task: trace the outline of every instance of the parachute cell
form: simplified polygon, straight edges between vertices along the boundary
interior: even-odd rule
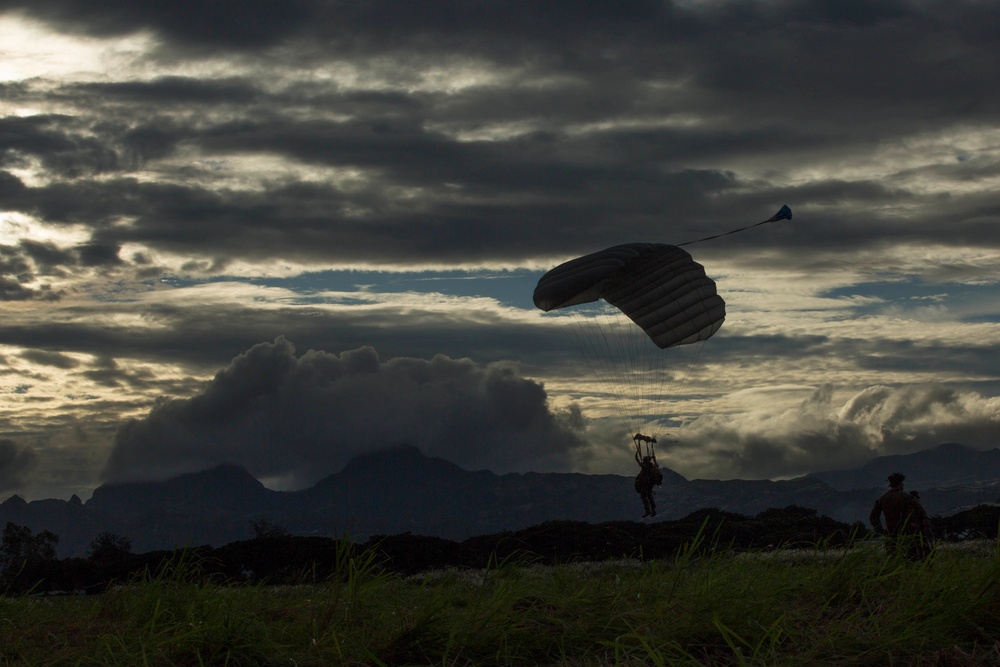
[[[534,292],[534,304],[543,311],[548,311],[592,302],[603,299],[617,308],[642,329],[658,347],[664,348],[706,340],[720,328],[725,318],[725,303],[717,293],[715,282],[706,276],[703,266],[694,261],[687,252],[675,246],[665,244],[631,243],[610,248],[569,261],[551,270],[541,278]]]

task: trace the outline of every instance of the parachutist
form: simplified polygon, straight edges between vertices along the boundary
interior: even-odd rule
[[[613,397],[621,401],[620,411],[626,424],[648,424],[657,414],[629,414],[628,405],[657,405],[662,399],[662,387],[644,379],[658,377],[667,354],[647,354],[650,342],[661,350],[704,343],[720,329],[726,317],[726,303],[718,293],[716,283],[682,246],[707,241],[765,224],[793,218],[791,209],[786,205],[770,218],[756,224],[677,245],[637,242],[621,244],[569,260],[547,271],[539,280],[533,293],[534,306],[545,312],[567,309],[575,316],[564,319],[578,327],[578,344],[602,383],[611,388]],[[647,516],[656,515],[651,489],[663,480],[653,452],[656,438],[636,432],[634,436],[635,458],[641,469],[634,485],[642,497]]]
[[[643,518],[656,515],[656,508],[653,493],[653,486],[662,484],[663,476],[655,459],[655,455],[651,452],[640,459],[640,454],[637,447],[635,458],[640,467],[640,471],[635,479],[634,486],[636,490],[640,495],[645,511]]]

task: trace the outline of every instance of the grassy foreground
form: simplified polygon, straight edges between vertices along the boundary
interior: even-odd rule
[[[670,562],[623,561],[542,567],[525,561],[497,563],[483,571],[439,571],[407,578],[381,573],[371,555],[352,556],[346,547],[337,578],[326,583],[287,587],[227,586],[202,580],[196,563],[181,561],[163,571],[98,596],[0,598],[0,665],[537,665],[933,665],[953,667],[1000,665],[1000,554],[991,542],[977,549],[940,549],[928,562],[915,564],[888,558],[872,544],[847,551],[794,551],[696,556],[689,550]]]

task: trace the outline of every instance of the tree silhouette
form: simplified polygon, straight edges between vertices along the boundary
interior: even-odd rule
[[[290,534],[288,530],[282,526],[271,522],[265,519],[260,519],[252,522],[252,528],[254,535],[254,539],[268,539],[288,537]]]
[[[32,563],[43,560],[52,560],[56,558],[55,545],[59,542],[59,537],[49,531],[42,531],[36,535],[32,534],[30,528],[7,522],[2,539],[2,548],[0,548],[0,569],[7,571],[13,568],[19,569],[26,563]]]
[[[109,532],[102,532],[92,541],[87,550],[87,557],[99,563],[106,564],[118,562],[125,559],[132,554],[132,545],[128,538]]]
[[[15,588],[19,575],[29,573],[41,563],[56,560],[55,546],[59,540],[58,536],[47,530],[34,535],[30,528],[7,521],[0,548],[0,585],[4,588]]]

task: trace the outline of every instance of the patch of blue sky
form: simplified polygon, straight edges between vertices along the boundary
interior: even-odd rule
[[[424,271],[420,272],[348,271],[331,270],[305,273],[290,277],[257,277],[250,279],[243,277],[219,276],[200,281],[173,277],[162,281],[176,288],[211,282],[248,282],[255,285],[285,289],[301,296],[302,303],[331,302],[323,293],[356,294],[357,304],[371,303],[364,295],[368,293],[437,293],[453,296],[484,297],[496,299],[501,305],[529,309],[534,308],[532,294],[541,272],[524,270],[504,271]],[[336,303],[348,303],[349,297],[335,298]]]
[[[421,293],[426,294],[436,293],[459,297],[484,297],[494,299],[503,306],[525,309],[533,309],[532,293],[543,272],[524,270],[423,271],[417,272],[340,270],[316,271],[289,277],[254,277],[218,275],[202,279],[167,275],[157,281],[175,289],[222,282],[239,282],[284,289],[299,296],[290,302],[304,305],[326,303],[362,305],[377,302],[375,298],[367,298],[365,294]],[[330,297],[331,293],[340,293],[337,297]],[[353,298],[345,294],[356,294]]]
[[[883,313],[889,307],[904,313],[924,311],[933,308],[948,314],[949,319],[971,323],[980,322],[1000,322],[1000,297],[996,285],[988,284],[942,283],[929,283],[913,280],[886,282],[873,282],[847,286],[823,292],[822,297],[836,299],[847,299],[856,298],[855,312],[859,315],[865,315]]]

